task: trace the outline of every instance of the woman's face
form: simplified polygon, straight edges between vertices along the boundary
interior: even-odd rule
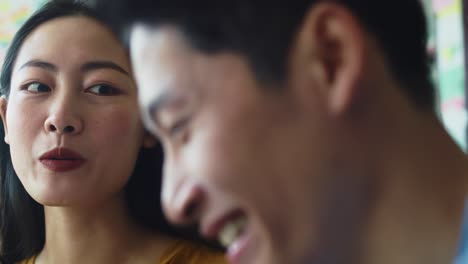
[[[137,109],[136,88],[131,76],[129,62],[125,50],[107,28],[92,19],[82,16],[70,16],[51,20],[39,26],[27,37],[20,50],[12,72],[11,91],[8,99],[2,99],[2,118],[6,133],[5,140],[10,146],[11,156],[14,168],[26,190],[35,200],[45,205],[67,206],[72,205],[92,205],[119,195],[132,172],[140,148],[145,140]]]

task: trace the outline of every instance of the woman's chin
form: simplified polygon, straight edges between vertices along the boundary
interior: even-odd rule
[[[57,193],[52,193],[54,194],[50,194],[34,195],[32,197],[33,199],[40,204],[51,207],[66,207],[70,206],[77,205],[81,202],[78,201],[83,200],[78,197],[74,197],[69,193],[65,195],[61,195]]]

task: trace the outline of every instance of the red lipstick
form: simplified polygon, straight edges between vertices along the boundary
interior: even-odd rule
[[[80,154],[72,150],[65,148],[55,148],[43,154],[39,159],[43,166],[52,171],[57,172],[64,172],[73,170],[78,168],[84,164],[85,160]]]

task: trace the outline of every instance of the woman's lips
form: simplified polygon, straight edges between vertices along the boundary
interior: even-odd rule
[[[43,154],[39,159],[40,163],[48,169],[55,172],[64,172],[73,170],[78,168],[84,164],[86,160],[78,153],[70,149],[64,148],[55,148]]]
[[[43,159],[45,160],[40,160],[40,161],[44,166],[50,170],[57,172],[64,172],[76,169],[81,166],[84,162],[84,160],[51,160]]]

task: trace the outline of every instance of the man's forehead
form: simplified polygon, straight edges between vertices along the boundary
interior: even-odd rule
[[[161,93],[172,85],[181,69],[181,66],[188,64],[188,57],[183,55],[187,53],[182,46],[176,32],[169,28],[163,27],[153,28],[150,26],[138,24],[133,27],[130,38],[131,58],[135,74],[136,80],[139,86],[140,102],[145,103]]]
[[[147,81],[137,77],[138,81],[138,87],[139,101],[141,106],[147,109],[154,103],[154,101],[165,96],[165,94],[171,93],[176,83],[174,79],[176,75],[166,74],[166,75],[162,74],[153,81],[149,80]]]
[[[130,44],[132,51],[139,50],[144,54],[151,51],[161,53],[175,55],[182,55],[190,51],[189,45],[181,32],[175,26],[161,26],[153,27],[153,26],[139,23],[132,27],[130,38]]]
[[[170,80],[175,81],[173,75],[180,75],[182,72],[186,74],[189,70],[187,67],[191,64],[192,58],[192,50],[188,48],[180,34],[173,27],[161,27],[153,28],[150,26],[140,24],[133,27],[131,38],[131,58],[136,77],[138,82],[143,81],[143,77],[147,81],[162,83],[166,83]]]

